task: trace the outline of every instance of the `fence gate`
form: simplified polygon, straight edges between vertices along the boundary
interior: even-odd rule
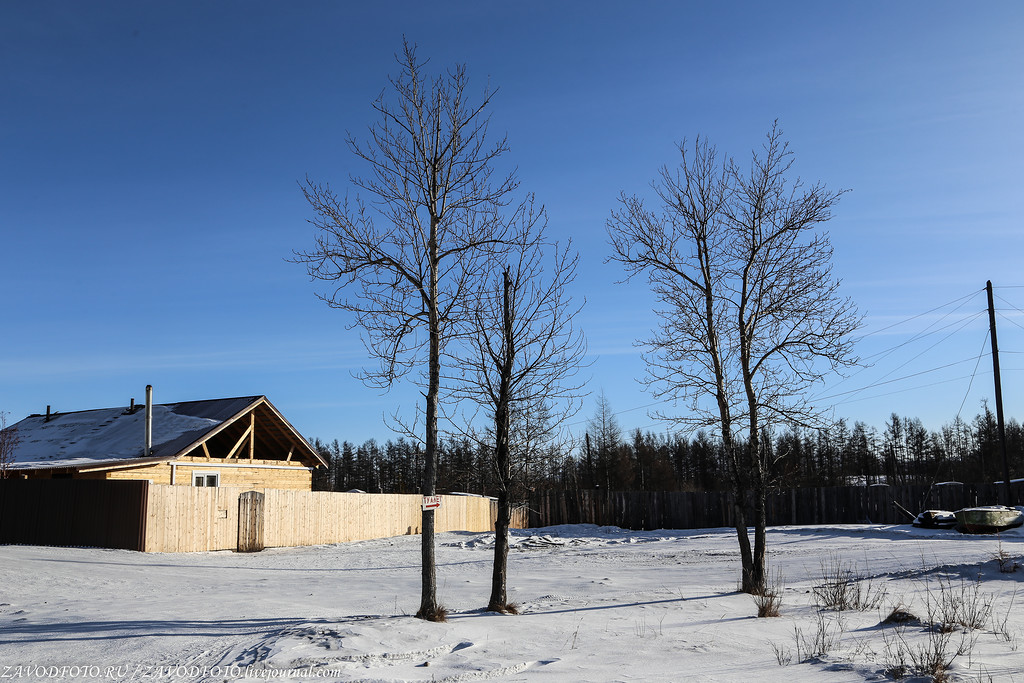
[[[238,533],[237,546],[237,552],[252,552],[261,551],[264,547],[264,493],[255,491],[247,491],[239,495]]]

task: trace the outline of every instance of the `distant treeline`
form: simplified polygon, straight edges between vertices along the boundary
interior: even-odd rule
[[[843,419],[827,429],[812,430],[789,426],[764,438],[776,462],[775,477],[785,487],[831,486],[862,483],[925,484],[944,481],[989,482],[1003,479],[996,417],[987,407],[969,422],[959,418],[937,430],[927,430],[919,419],[892,415],[881,430],[858,421],[849,426]],[[637,430],[623,437],[612,420],[594,421],[579,444],[548,447],[541,452],[521,455],[518,463],[522,492],[556,489],[650,490],[654,491],[719,490],[729,488],[720,441],[706,431],[691,437]],[[314,472],[314,486],[317,490],[418,493],[423,456],[421,448],[405,438],[381,443],[371,439],[360,445],[335,440],[329,443],[316,439],[311,443],[331,464]],[[495,495],[496,482],[488,448],[465,439],[443,440],[439,450],[437,489],[442,492],[462,492]],[[1006,423],[1006,442],[1011,478],[1024,477],[1024,428],[1013,418]]]

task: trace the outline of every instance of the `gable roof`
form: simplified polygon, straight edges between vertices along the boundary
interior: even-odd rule
[[[122,407],[30,416],[12,426],[17,430],[18,442],[10,469],[14,471],[50,469],[105,469],[113,466],[140,465],[174,460],[188,453],[257,408],[265,408],[273,417],[275,434],[297,446],[304,460],[326,465],[322,458],[263,395],[153,405],[152,450],[148,457],[144,452],[145,409],[137,404],[134,411]]]

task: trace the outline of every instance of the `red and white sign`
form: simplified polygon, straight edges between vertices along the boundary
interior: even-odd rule
[[[436,495],[434,496],[424,496],[422,500],[422,510],[435,510],[441,507],[441,495]]]

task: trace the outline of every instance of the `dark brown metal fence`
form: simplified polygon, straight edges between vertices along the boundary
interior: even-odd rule
[[[766,500],[767,523],[772,526],[785,525],[876,523],[891,524],[908,523],[912,520],[893,503],[898,504],[916,514],[925,509],[955,510],[976,505],[989,505],[1003,502],[1002,487],[994,484],[948,484],[933,486],[916,485],[898,486],[857,486],[787,489],[771,493]],[[731,494],[727,492],[654,492],[648,491],[614,492],[582,490],[578,491],[549,491],[536,494],[530,500],[529,527],[585,523],[638,530],[730,527],[735,525]],[[1013,503],[1024,501],[1024,483],[1013,483],[1012,488]]]
[[[23,544],[65,546],[86,546],[144,551],[148,489],[148,481],[6,479],[0,481],[0,544]]]

